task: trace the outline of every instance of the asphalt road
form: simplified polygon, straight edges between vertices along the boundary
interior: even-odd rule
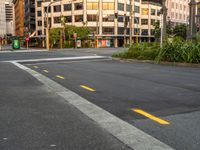
[[[40,63],[32,64],[25,64],[29,67],[41,73],[80,95],[90,101],[126,121],[174,148],[180,150],[199,150],[200,144],[200,117],[199,119],[200,111],[200,80],[199,76],[200,72],[199,68],[179,67],[141,63],[130,63],[111,60],[103,61],[98,60],[98,61],[62,62]],[[148,118],[136,112],[132,109],[140,109],[156,117],[169,123],[164,125],[152,120],[153,117]]]
[[[48,89],[31,75],[10,63],[1,63],[0,64],[0,150],[72,150],[130,150],[127,146],[119,141],[93,121],[87,117],[60,97]]]

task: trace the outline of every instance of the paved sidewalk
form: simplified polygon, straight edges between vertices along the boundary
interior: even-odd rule
[[[0,134],[0,150],[48,150],[52,149],[61,150],[121,150],[129,150],[128,147],[109,134],[97,124],[81,113],[75,108],[69,104],[63,99],[45,88],[42,84],[29,74],[24,72],[20,69],[9,63],[0,63]]]

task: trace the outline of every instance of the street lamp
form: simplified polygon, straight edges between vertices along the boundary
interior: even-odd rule
[[[47,5],[47,9],[45,13],[46,14],[45,18],[46,16],[46,25],[47,23],[46,32],[46,49],[49,50],[50,49],[49,46],[49,26],[48,19],[49,7],[53,4],[57,2],[61,2],[63,0],[56,0],[58,1],[54,1],[50,2],[48,6]]]

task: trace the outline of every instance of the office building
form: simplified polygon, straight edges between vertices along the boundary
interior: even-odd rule
[[[14,35],[14,25],[15,27],[14,22],[14,16],[13,18],[14,7],[12,1],[13,0],[5,0],[5,6],[6,20],[6,33],[9,37],[10,36]]]
[[[25,32],[24,23],[24,0],[13,0],[14,8],[14,12],[15,16],[14,14],[15,26],[15,35],[18,36],[24,36],[24,30]]]
[[[0,15],[1,13],[0,18],[0,36],[4,36],[6,33],[6,22],[5,7],[5,0],[0,0]]]

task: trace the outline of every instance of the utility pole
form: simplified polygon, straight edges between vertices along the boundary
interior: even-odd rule
[[[196,37],[196,30],[197,32],[196,27],[195,21],[196,11],[196,4],[195,0],[191,0],[189,4],[189,25],[187,35],[187,39],[195,39]]]
[[[161,14],[162,26],[161,31],[162,29],[161,33],[162,33],[161,37],[162,36],[161,40],[162,38],[162,41],[166,41],[167,35],[166,36],[166,31],[167,17],[167,11],[166,4],[166,0],[162,0],[162,5],[161,12],[162,16]]]
[[[132,36],[133,30],[132,32],[133,27],[132,29],[133,23],[133,0],[130,0],[130,19],[129,23],[130,37],[129,35],[130,39],[129,38],[130,47],[132,44]]]
[[[126,47],[126,35],[127,29],[126,31],[127,27],[127,21],[126,14],[124,14],[124,19],[123,17],[124,23],[124,47]]]

